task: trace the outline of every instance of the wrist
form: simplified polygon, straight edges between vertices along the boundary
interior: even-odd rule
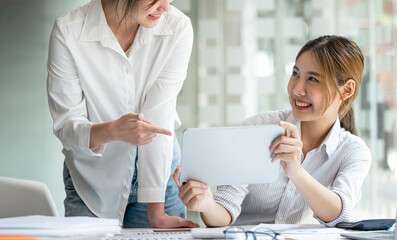
[[[158,227],[161,221],[161,217],[165,215],[164,207],[164,203],[147,203],[147,215],[150,223],[152,227]]]
[[[290,177],[290,181],[291,179],[294,183],[301,180],[304,176],[305,170],[301,165],[296,169],[296,171],[294,175]]]
[[[201,212],[202,215],[208,215],[215,212],[216,208],[218,204],[213,198],[210,202],[210,203],[208,207],[208,208]]]
[[[116,120],[105,123],[105,130],[107,133],[108,142],[114,141],[118,141],[119,140],[116,132],[117,132],[116,124]]]
[[[212,208],[205,212],[201,212],[200,214],[203,221],[206,226],[211,227],[223,227],[228,225],[231,224],[232,220],[232,216],[228,210],[214,200],[213,203],[213,208]]]
[[[112,141],[116,141],[115,139],[114,132],[112,129],[112,124],[110,124],[111,122],[107,123],[102,123],[94,124],[91,126],[90,133],[90,143],[89,147],[91,148],[96,147],[100,145],[105,144]]]

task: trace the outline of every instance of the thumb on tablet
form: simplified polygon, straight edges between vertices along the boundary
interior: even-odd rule
[[[178,188],[180,188],[181,187],[180,182],[181,166],[179,165],[176,169],[173,175],[173,178]]]

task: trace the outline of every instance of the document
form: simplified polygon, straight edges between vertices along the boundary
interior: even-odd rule
[[[45,237],[61,237],[70,236],[93,235],[112,233],[118,233],[121,229],[117,219],[109,219],[89,217],[61,217],[41,216],[35,215],[37,216],[28,216],[8,218],[4,218],[0,219],[0,235],[23,235]]]

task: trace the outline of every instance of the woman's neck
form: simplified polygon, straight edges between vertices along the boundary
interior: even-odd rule
[[[332,128],[336,120],[336,116],[334,119],[323,119],[315,121],[301,122],[301,139],[303,143],[303,154],[306,156],[307,153],[312,150],[320,146],[320,145],[324,140]]]
[[[106,19],[108,25],[117,39],[120,45],[124,51],[128,50],[132,44],[139,27],[139,24],[132,18],[130,14],[125,15],[124,10],[124,5],[122,0],[117,5],[113,4],[106,0],[102,0],[102,4]]]

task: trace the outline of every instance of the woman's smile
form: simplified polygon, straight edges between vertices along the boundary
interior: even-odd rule
[[[295,103],[295,108],[298,110],[305,110],[311,107],[313,105],[309,103],[301,100],[296,100],[294,101]]]
[[[148,16],[150,20],[157,21],[159,18],[160,20],[161,14],[149,14]]]

